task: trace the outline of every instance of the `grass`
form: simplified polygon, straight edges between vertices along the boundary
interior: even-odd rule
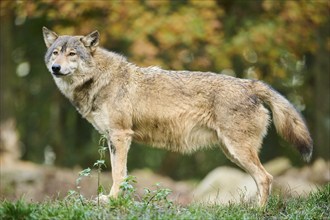
[[[24,219],[116,219],[198,219],[330,219],[330,184],[327,185],[305,198],[294,198],[284,199],[278,196],[271,196],[267,206],[263,208],[259,208],[247,203],[226,205],[194,204],[184,207],[174,204],[167,198],[171,190],[164,189],[157,185],[154,190],[146,189],[142,198],[137,198],[135,191],[131,184],[135,180],[131,177],[121,187],[123,194],[117,199],[111,199],[108,204],[100,204],[83,198],[83,202],[80,194],[76,192],[71,192],[65,199],[59,200],[51,200],[40,203],[33,203],[25,201],[22,199],[15,202],[3,201],[0,202],[0,219],[7,220],[13,219],[17,220]]]
[[[178,219],[197,220],[201,219],[205,220],[212,219],[330,219],[330,183],[305,198],[292,198],[284,199],[277,195],[271,196],[266,207],[260,208],[247,202],[246,203],[225,205],[205,204],[192,204],[186,207],[175,204],[167,198],[171,190],[162,188],[157,183],[154,189],[146,189],[142,197],[138,196],[133,185],[136,181],[134,176],[128,176],[121,186],[121,194],[119,198],[115,199],[110,199],[108,203],[104,204],[100,203],[100,196],[104,191],[102,185],[100,185],[100,175],[103,167],[105,167],[104,155],[107,148],[105,145],[105,137],[101,136],[99,143],[98,150],[100,157],[94,165],[98,170],[97,197],[95,200],[89,200],[83,197],[80,191],[80,183],[83,177],[90,176],[91,171],[90,167],[81,171],[76,181],[76,191],[70,190],[65,199],[61,199],[50,200],[39,203],[28,202],[23,199],[13,202],[4,200],[0,202],[0,220],[33,220],[46,219],[63,220],[118,219],[132,220],[143,219],[160,219],[169,220]]]

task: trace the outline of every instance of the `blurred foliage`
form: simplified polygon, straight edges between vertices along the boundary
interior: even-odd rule
[[[181,69],[209,71],[233,75],[239,77],[260,79],[266,81],[290,99],[298,109],[302,110],[312,131],[315,142],[315,155],[329,158],[329,67],[328,60],[330,48],[329,25],[329,13],[330,5],[327,0],[276,1],[272,0],[249,1],[235,0],[219,0],[215,1],[185,0],[170,1],[160,0],[100,1],[70,1],[58,0],[36,1],[1,1],[1,120],[11,117],[16,119],[24,151],[24,159],[42,163],[44,156],[44,149],[50,145],[57,155],[56,164],[62,166],[89,166],[97,159],[97,143],[99,136],[88,123],[83,120],[56,88],[43,62],[43,56],[46,50],[42,37],[41,29],[43,25],[61,34],[73,35],[78,34],[86,34],[96,29],[101,32],[101,45],[108,49],[127,56],[129,60],[143,66],[156,65],[166,69]],[[218,149],[199,152],[189,156],[183,156],[173,153],[133,144],[129,158],[129,169],[138,168],[147,166],[157,171],[176,178],[201,177],[216,166],[228,163]],[[296,153],[289,148],[278,147],[289,145],[278,138],[272,127],[261,151],[261,160],[265,161],[279,155],[289,155],[296,164],[300,163]]]

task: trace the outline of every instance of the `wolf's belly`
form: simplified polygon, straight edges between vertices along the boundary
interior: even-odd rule
[[[217,136],[216,131],[206,127],[207,126],[194,125],[188,122],[179,123],[177,122],[166,122],[162,122],[154,123],[146,123],[134,126],[133,129],[134,132],[133,137],[133,141],[150,145],[159,148],[164,148],[173,151],[181,152],[185,153],[189,153],[204,147],[212,146],[218,144],[218,140]]]

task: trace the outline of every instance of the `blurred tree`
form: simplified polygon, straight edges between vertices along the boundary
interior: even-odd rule
[[[329,117],[330,109],[330,100],[329,96],[330,92],[330,71],[329,73],[330,67],[329,55],[330,45],[330,32],[330,21],[328,20],[322,27],[316,30],[315,37],[320,45],[317,49],[314,59],[312,70],[311,70],[314,74],[315,85],[313,89],[314,98],[312,98],[312,103],[314,106],[314,128],[315,134],[314,138],[315,144],[315,155],[323,157],[329,159],[330,155],[330,115]]]
[[[0,35],[0,69],[1,73],[0,78],[1,91],[0,96],[0,103],[6,103],[7,109],[14,109],[13,104],[10,99],[11,98],[10,91],[11,93],[10,84],[12,83],[8,82],[13,80],[13,77],[9,77],[14,71],[14,66],[11,59],[3,59],[13,52],[12,51],[12,40],[11,42],[12,36],[12,26],[10,22],[11,18],[13,15],[8,12],[5,16],[1,16],[0,24],[1,28]],[[14,117],[6,110],[1,105],[0,112],[0,118],[2,122],[5,118]]]
[[[86,34],[97,28],[101,34],[101,45],[108,49],[128,56],[129,60],[143,66],[157,65],[167,69],[184,69],[219,72],[245,78],[254,78],[264,80],[285,95],[303,112],[312,131],[315,142],[315,157],[319,156],[329,158],[329,64],[328,60],[330,47],[329,28],[329,3],[325,0],[280,1],[266,0],[261,1],[213,0],[158,1],[154,0],[126,1],[67,1],[61,0],[37,1],[28,0],[24,1],[1,1],[1,120],[12,116],[17,119],[21,136],[26,149],[24,158],[42,163],[44,147],[51,145],[57,154],[56,165],[71,166],[78,164],[89,167],[97,157],[97,141],[99,136],[88,123],[83,120],[57,90],[43,63],[43,55],[45,50],[40,27],[46,26],[61,34]],[[134,144],[130,151],[129,168],[137,168],[147,166],[176,178],[201,177],[216,166],[228,163],[218,149],[199,152],[189,156],[183,156]],[[281,141],[272,127],[261,154],[263,162],[279,155],[288,155],[299,165],[298,155],[287,148],[277,148],[288,144]]]

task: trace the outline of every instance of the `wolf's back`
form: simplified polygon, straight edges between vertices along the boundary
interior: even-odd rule
[[[273,119],[277,132],[286,140],[294,145],[300,153],[305,161],[309,161],[311,157],[313,148],[313,142],[305,122],[301,115],[290,102],[277,92],[265,83],[258,81],[253,81],[253,88],[257,96],[268,105],[269,105],[272,111],[273,115]]]

